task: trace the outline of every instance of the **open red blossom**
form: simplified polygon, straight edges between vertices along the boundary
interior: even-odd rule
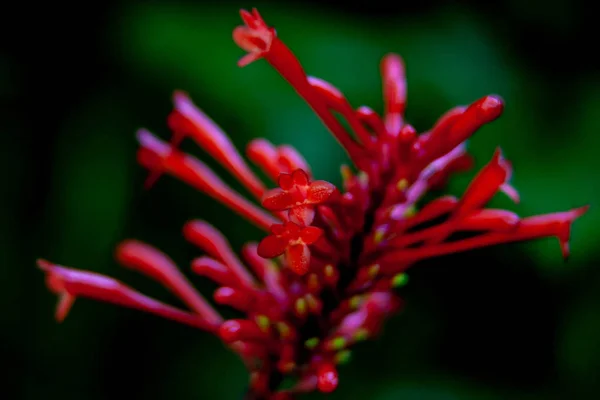
[[[225,321],[211,303],[199,293],[166,254],[142,242],[127,240],[117,247],[116,261],[157,281],[179,298],[184,308],[173,307],[146,296],[109,277],[40,260],[37,265],[45,272],[48,289],[60,296],[55,317],[62,322],[78,296],[142,310],[217,334],[227,348],[237,353],[251,374],[246,400],[291,400],[298,394],[314,391],[329,393],[339,386],[338,366],[348,362],[353,345],[379,335],[386,320],[399,311],[403,303],[395,290],[408,282],[405,270],[423,259],[503,243],[549,237],[558,238],[564,258],[570,254],[569,243],[572,223],[587,211],[586,206],[567,211],[523,218],[511,211],[485,208],[494,195],[501,191],[518,203],[518,192],[509,184],[513,169],[499,149],[475,177],[461,197],[442,196],[423,204],[423,196],[433,189],[440,189],[453,173],[471,168],[474,162],[465,143],[480,127],[499,117],[505,106],[500,96],[487,95],[467,106],[458,106],[445,113],[430,130],[420,134],[405,121],[406,89],[404,61],[396,54],[385,55],[381,64],[385,108],[381,116],[367,106],[354,107],[332,84],[306,74],[298,60],[256,11],[240,12],[244,25],[234,29],[233,39],[247,53],[239,62],[240,67],[262,58],[278,71],[310,106],[350,156],[355,168],[342,166],[343,190],[339,192],[330,182],[312,179],[309,165],[295,148],[285,145],[277,146],[264,139],[254,139],[247,147],[248,158],[278,185],[270,190],[253,171],[225,133],[181,91],[174,94],[174,109],[167,120],[173,136],[169,143],[142,129],[137,136],[140,143],[137,159],[150,172],[147,185],[153,184],[163,173],[168,173],[224,204],[267,233],[258,244],[252,241],[244,246],[239,258],[223,234],[206,222],[195,220],[184,224],[184,238],[205,254],[193,260],[190,267],[198,275],[210,279],[219,285],[213,295],[214,303],[236,309],[238,317]],[[264,208],[227,185],[207,164],[177,149],[183,138],[191,138],[228,171]],[[449,240],[453,233],[471,232],[467,238]],[[291,387],[281,388],[284,378],[296,379]]]
[[[297,169],[290,174],[286,173],[281,173],[278,178],[278,182],[279,188],[272,189],[265,193],[262,200],[262,205],[267,209],[273,211],[281,211],[288,210],[288,216],[291,221],[304,226],[311,224],[314,218],[314,206],[328,200],[331,195],[336,189],[334,185],[328,182],[321,180],[311,182],[306,172],[301,169]]]
[[[262,205],[267,209],[276,211],[290,209],[302,205],[311,205],[325,202],[335,190],[335,186],[328,182],[319,180],[310,182],[308,175],[301,169],[297,169],[291,174],[281,173],[278,180],[278,184],[280,188],[270,190],[263,198]]]
[[[291,221],[281,224],[274,224],[271,228],[271,234],[263,239],[259,244],[257,250],[258,255],[265,258],[272,258],[280,255],[285,252],[287,262],[292,270],[298,274],[305,274],[308,270],[310,259],[310,252],[308,245],[315,243],[321,236],[323,232],[322,229],[313,226],[303,227]]]
[[[256,9],[253,9],[251,13],[241,9],[240,15],[245,23],[245,26],[236,27],[233,32],[233,38],[237,45],[249,53],[237,63],[242,67],[258,59],[268,53],[276,36],[275,29],[268,26],[266,24]]]

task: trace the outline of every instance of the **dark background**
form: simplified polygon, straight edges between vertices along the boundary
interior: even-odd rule
[[[40,256],[63,264],[109,274],[161,299],[172,300],[158,285],[120,268],[112,261],[112,247],[125,237],[136,237],[169,252],[187,274],[189,260],[199,254],[181,238],[180,227],[189,218],[204,218],[226,232],[234,248],[260,237],[258,231],[213,201],[174,180],[164,177],[149,193],[141,188],[145,173],[135,162],[134,131],[142,125],[167,138],[166,120],[172,89],[183,89],[230,134],[240,149],[256,135],[295,145],[306,156],[317,176],[338,183],[343,153],[307,107],[264,61],[239,70],[234,63],[243,54],[231,40],[231,30],[239,23],[238,8],[256,6],[300,58],[309,73],[329,81],[344,91],[353,105],[367,104],[381,110],[378,62],[388,50],[403,54],[408,70],[408,119],[421,131],[428,129],[440,114],[456,104],[466,104],[488,93],[498,93],[508,102],[504,117],[481,130],[469,144],[480,166],[487,162],[498,144],[516,167],[513,181],[523,198],[516,207],[500,195],[492,203],[528,215],[592,204],[591,211],[574,225],[571,260],[563,264],[556,240],[504,246],[436,259],[412,269],[405,313],[391,321],[381,339],[358,346],[350,365],[341,369],[341,386],[331,399],[416,399],[595,398],[600,392],[600,282],[597,201],[599,197],[600,99],[596,16],[579,1],[506,1],[483,4],[477,1],[361,2],[262,2],[126,1],[6,5],[0,16],[0,57],[1,141],[0,252],[3,312],[0,333],[3,399],[238,399],[248,378],[242,364],[210,335],[144,314],[80,300],[62,326],[52,320],[54,301],[33,261]],[[458,195],[475,171],[457,177],[448,189]],[[192,278],[206,295],[215,288],[209,283]],[[203,153],[187,142],[184,148],[206,159]]]

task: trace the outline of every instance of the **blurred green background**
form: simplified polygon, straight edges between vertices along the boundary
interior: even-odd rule
[[[0,73],[3,190],[0,200],[0,252],[3,312],[0,333],[3,399],[240,399],[248,377],[241,363],[210,335],[138,312],[80,300],[62,326],[53,322],[54,296],[48,293],[33,260],[40,256],[67,265],[109,274],[163,300],[174,300],[158,285],[119,267],[112,261],[112,249],[122,238],[135,237],[155,245],[170,254],[185,271],[198,252],[181,237],[180,228],[187,219],[204,218],[223,230],[235,248],[260,237],[257,230],[213,201],[170,178],[162,178],[150,192],[141,189],[145,173],[135,162],[135,130],[142,126],[168,138],[165,119],[171,109],[170,98],[173,89],[183,89],[229,133],[240,148],[257,135],[296,146],[313,166],[316,176],[339,183],[339,164],[345,160],[340,148],[289,86],[263,60],[240,70],[234,63],[244,53],[231,41],[231,30],[239,23],[238,8],[256,6],[302,61],[308,73],[328,80],[345,92],[352,104],[382,108],[378,62],[387,51],[399,52],[406,60],[408,77],[408,119],[421,131],[428,129],[440,114],[456,104],[466,104],[488,93],[498,93],[507,101],[505,116],[480,131],[469,144],[480,166],[488,161],[498,144],[516,168],[513,182],[523,197],[516,207],[500,195],[492,203],[528,215],[592,204],[589,213],[574,224],[571,259],[564,264],[556,240],[499,247],[436,259],[412,269],[405,313],[389,323],[381,339],[358,346],[349,365],[341,369],[341,387],[327,399],[585,399],[600,396],[600,272],[599,219],[600,77],[596,55],[594,16],[578,1],[558,0],[523,2],[508,0],[486,5],[476,1],[364,2],[354,5],[325,2],[279,2],[109,1],[70,5],[52,2],[37,6],[13,4],[3,13]],[[455,178],[448,189],[458,195],[475,171]],[[198,278],[191,278],[206,295],[215,287]],[[203,153],[187,142],[183,147],[206,160]]]

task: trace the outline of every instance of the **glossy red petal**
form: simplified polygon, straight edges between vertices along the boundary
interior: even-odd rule
[[[291,221],[285,221],[283,225],[287,236],[294,239],[294,240],[298,238],[298,234],[299,235],[302,228],[300,225]]]
[[[244,23],[251,29],[256,29],[258,26],[259,21],[258,21],[254,15],[246,10],[242,9],[241,11],[240,9],[240,15]]]
[[[285,235],[288,230],[288,226],[287,228],[285,224],[273,224],[270,229],[270,231],[273,235],[277,236],[281,236]]]
[[[313,226],[309,226],[301,230],[300,237],[300,239],[306,244],[312,244],[316,242],[321,236],[323,234],[323,230],[317,227]]]
[[[288,240],[273,235],[269,235],[261,240],[257,248],[257,252],[261,257],[266,258],[273,258],[278,256],[284,253],[287,245],[288,245]]]
[[[309,205],[305,205],[303,206],[298,206],[292,207],[289,211],[289,215],[290,221],[303,226],[307,226],[311,224],[314,220],[315,212],[314,207]]]
[[[309,177],[307,173],[304,170],[300,169],[296,169],[292,174],[292,179],[295,185],[301,186],[305,186],[308,185],[309,181]]]
[[[267,191],[263,197],[262,202],[263,207],[269,210],[274,211],[280,211],[288,209],[295,205],[295,200],[292,195],[288,192],[278,188]]]
[[[281,173],[278,178],[278,183],[279,187],[285,191],[290,190],[292,189],[294,185],[294,181],[292,177],[292,174],[288,173]]]
[[[295,244],[288,246],[285,250],[286,256],[286,260],[291,270],[295,273],[299,275],[303,275],[308,271],[310,262],[310,251],[307,245],[303,244]]]
[[[310,183],[307,193],[307,202],[313,204],[323,203],[323,202],[327,201],[332,194],[336,189],[335,185],[323,180],[317,180]]]

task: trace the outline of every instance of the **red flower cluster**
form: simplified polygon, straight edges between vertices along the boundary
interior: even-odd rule
[[[446,195],[417,208],[417,204],[427,191],[442,186],[451,173],[469,168],[472,163],[464,142],[484,124],[496,119],[504,109],[501,98],[488,95],[468,106],[451,109],[429,131],[419,134],[403,120],[406,92],[403,63],[398,55],[386,55],[381,64],[385,105],[383,119],[368,107],[353,108],[341,93],[327,82],[306,75],[296,58],[255,10],[240,12],[245,25],[235,29],[232,36],[238,45],[249,53],[238,62],[242,66],[264,57],[303,97],[346,150],[357,171],[342,166],[343,192],[327,182],[313,179],[307,163],[291,146],[276,146],[263,139],[252,140],[247,149],[248,158],[279,186],[268,191],[217,125],[192,104],[186,95],[177,91],[174,97],[175,108],[168,120],[173,135],[171,143],[165,143],[144,129],[138,132],[140,164],[150,170],[149,185],[165,171],[223,203],[270,234],[259,243],[248,243],[242,250],[242,261],[237,257],[222,234],[204,221],[190,221],[183,229],[185,238],[207,254],[191,262],[193,271],[220,284],[213,301],[239,310],[241,318],[224,321],[217,311],[195,289],[166,255],[146,244],[129,240],[117,247],[117,261],[160,282],[188,305],[186,312],[143,295],[113,279],[39,260],[39,266],[46,272],[48,287],[60,296],[56,317],[62,321],[77,297],[85,297],[143,310],[214,333],[243,360],[252,374],[247,399],[290,399],[296,394],[316,390],[331,392],[338,384],[336,365],[346,362],[355,343],[378,335],[385,319],[396,312],[402,304],[393,289],[408,282],[404,270],[423,259],[499,243],[557,236],[566,258],[571,224],[587,207],[559,213],[523,218],[505,210],[483,208],[499,190],[518,202],[517,192],[510,185],[511,167],[498,150],[460,198]],[[269,213],[234,191],[201,161],[176,149],[185,136],[191,138],[235,176]],[[279,387],[285,376],[297,379],[291,389]],[[452,239],[454,232],[473,232],[467,239]],[[338,121],[335,114],[341,115],[350,127],[351,133]]]
[[[331,195],[336,189],[331,183],[324,181],[311,181],[305,170],[297,169],[290,174],[284,172],[279,175],[278,180],[279,188],[271,190],[264,195],[262,203],[263,207],[272,211],[280,211],[287,210],[287,221],[282,224],[274,224],[271,228],[272,235],[268,236],[261,241],[257,250],[260,256],[266,258],[273,258],[285,253],[288,266],[300,276],[308,271],[310,262],[310,252],[308,245],[314,244],[321,236],[323,232],[321,228],[309,225],[313,222],[315,215],[315,206],[328,200]]]

